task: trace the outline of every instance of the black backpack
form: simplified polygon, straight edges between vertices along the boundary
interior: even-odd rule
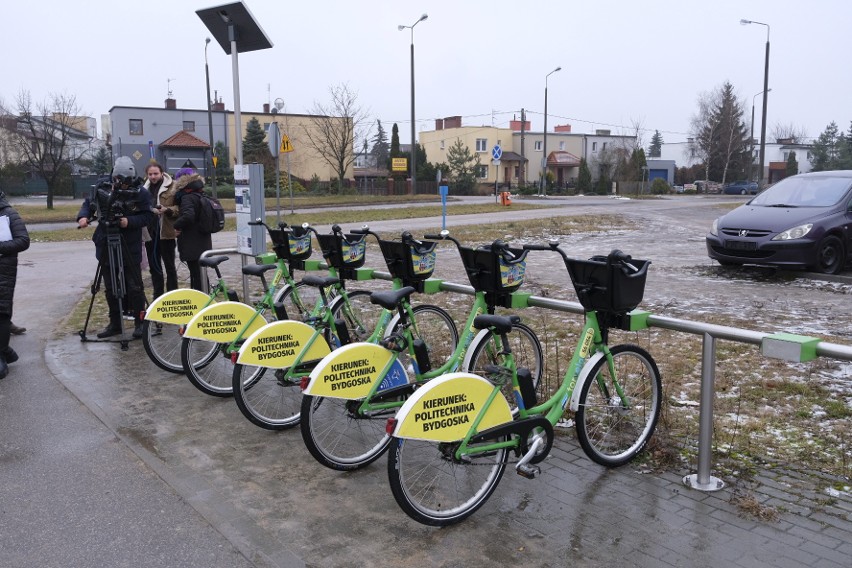
[[[201,207],[198,220],[199,228],[202,232],[209,233],[217,233],[223,229],[225,224],[225,212],[219,200],[202,192],[200,196]]]

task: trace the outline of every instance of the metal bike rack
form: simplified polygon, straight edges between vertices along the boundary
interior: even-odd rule
[[[682,481],[688,487],[706,492],[722,490],[725,486],[724,481],[713,476],[711,472],[716,359],[716,340],[720,339],[761,346],[763,356],[795,362],[810,360],[819,356],[852,361],[852,346],[828,343],[814,338],[793,335],[761,332],[649,314],[646,322],[647,326],[703,336],[699,426],[698,463],[697,473],[685,476]],[[537,307],[582,315],[586,310],[578,303],[537,296],[528,296],[528,306]],[[472,295],[475,291],[470,286],[441,281],[439,290]],[[377,279],[390,280],[390,274],[374,270],[373,277]]]

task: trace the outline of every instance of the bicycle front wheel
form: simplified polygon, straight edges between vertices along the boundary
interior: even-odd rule
[[[369,338],[375,329],[382,311],[380,307],[370,302],[370,292],[362,290],[346,291],[344,296],[334,305],[333,318],[337,321],[343,321],[348,333],[349,343],[364,342]]]
[[[285,376],[285,371],[240,364],[236,364],[233,369],[232,386],[235,399],[240,410],[247,419],[259,427],[270,430],[282,430],[290,428],[299,423],[302,398],[299,377],[289,378]]]
[[[446,526],[462,521],[483,505],[495,490],[504,472],[508,457],[508,450],[504,448],[493,452],[462,456],[461,460],[454,457],[455,444],[431,442],[411,439],[392,438],[388,462],[389,481],[395,500],[407,515],[416,521],[431,526]]]
[[[305,395],[302,400],[301,413],[301,430],[303,439],[308,450],[315,459],[324,466],[340,471],[349,471],[369,465],[386,451],[391,438],[385,432],[387,418],[395,414],[397,408],[381,411],[368,416],[358,413],[358,408],[363,401],[311,396]]]
[[[539,339],[533,330],[525,324],[519,323],[513,325],[512,330],[507,336],[511,350],[514,356],[516,369],[521,368],[526,368],[530,370],[533,385],[539,400],[545,400],[549,396],[542,392],[541,378],[543,371],[543,352]],[[494,372],[495,367],[504,368],[505,360],[499,336],[495,336],[491,330],[487,330],[471,347],[471,355],[465,371],[489,378]],[[506,380],[501,388],[501,392],[513,409],[517,408],[511,380]]]
[[[610,467],[619,466],[628,462],[642,450],[653,433],[659,416],[661,403],[661,378],[656,364],[650,355],[639,346],[623,344],[611,348],[611,365],[606,357],[600,359],[594,366],[580,393],[578,409],[575,416],[576,432],[581,446],[589,458],[599,464]]]
[[[456,325],[450,315],[443,309],[437,306],[424,304],[412,307],[415,319],[412,331],[415,339],[422,339],[426,344],[432,369],[440,368],[448,362],[455,350],[458,343],[458,333]],[[407,354],[405,351],[401,356],[404,365]]]
[[[183,373],[183,367],[181,359],[181,344],[180,325],[145,320],[143,324],[143,346],[150,359],[161,369],[174,373]]]
[[[292,286],[286,286],[277,291],[273,299],[274,305],[283,307],[286,313],[286,319],[305,322],[304,321],[310,316],[317,305],[321,296],[318,288],[299,282]]]

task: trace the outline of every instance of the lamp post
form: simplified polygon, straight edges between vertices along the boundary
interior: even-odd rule
[[[416,125],[415,122],[415,83],[414,50],[414,28],[418,23],[427,19],[428,16],[425,12],[421,17],[410,26],[402,25],[398,25],[398,32],[409,28],[411,32],[410,61],[411,73],[411,166],[412,192],[416,194],[416,159],[415,136]]]
[[[750,146],[751,149],[750,154],[750,167],[753,168],[753,150],[754,142],[753,138],[754,134],[754,113],[755,101],[756,97],[762,95],[765,91],[761,91],[753,96],[753,102],[751,112],[751,123]],[[751,179],[752,172],[750,169],[749,174],[749,179]],[[770,88],[767,92],[772,90]]]
[[[759,158],[759,172],[758,183],[762,185],[764,173],[765,157],[765,142],[766,130],[767,108],[768,94],[769,90],[768,85],[770,43],[769,39],[770,31],[770,27],[768,24],[752,20],[743,19],[739,20],[741,25],[755,24],[767,27],[767,36],[765,50],[764,91],[762,114],[761,139]]]
[[[548,92],[547,81],[550,75],[561,70],[561,66],[556,68],[545,76],[544,107],[544,121],[543,144],[543,150],[542,167],[543,169],[541,181],[541,191],[546,197],[546,185],[547,163],[547,119],[548,113],[547,109],[548,97]]]
[[[204,55],[205,59],[206,88],[207,100],[207,106],[209,133],[210,155],[213,166],[213,176],[207,176],[212,178],[212,192],[214,197],[217,197],[215,169],[216,165],[214,160],[215,152],[213,133],[211,100],[210,95],[210,89],[209,70],[207,56],[207,47],[211,41],[211,38],[207,37],[205,41]]]

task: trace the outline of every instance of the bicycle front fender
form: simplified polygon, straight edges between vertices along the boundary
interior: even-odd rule
[[[392,436],[396,437],[441,442],[453,442],[461,440],[466,436],[477,417],[481,415],[477,430],[482,431],[503,424],[511,422],[513,418],[508,402],[499,393],[486,408],[486,402],[495,388],[493,384],[480,376],[471,373],[458,372],[446,374],[430,381],[408,398],[396,415],[396,422]]]
[[[179,325],[186,324],[202,309],[212,302],[211,296],[194,289],[176,289],[163,294],[154,300],[147,308],[144,320]]]
[[[319,331],[302,322],[291,320],[284,320],[270,323],[265,325],[248,337],[240,348],[237,363],[244,365],[249,365],[277,369],[285,369],[290,367],[298,361],[303,362],[320,360],[331,352],[328,344]]]
[[[591,370],[601,358],[605,357],[605,353],[598,351],[587,360],[580,373],[576,383],[573,388],[570,401],[570,410],[576,412],[579,406],[579,398],[582,388],[587,381],[592,379],[591,376]]]
[[[239,302],[228,301],[210,305],[198,312],[188,323],[182,337],[222,343],[229,343],[241,337],[247,337],[265,325],[267,321],[262,317],[254,317],[257,312],[252,306]],[[244,329],[250,320],[251,325]]]
[[[351,400],[359,400],[365,398],[379,381],[379,388],[387,388],[409,383],[408,376],[393,352],[377,344],[361,342],[351,344],[338,348],[322,359],[311,373],[308,385],[303,391],[305,395],[330,397]]]

